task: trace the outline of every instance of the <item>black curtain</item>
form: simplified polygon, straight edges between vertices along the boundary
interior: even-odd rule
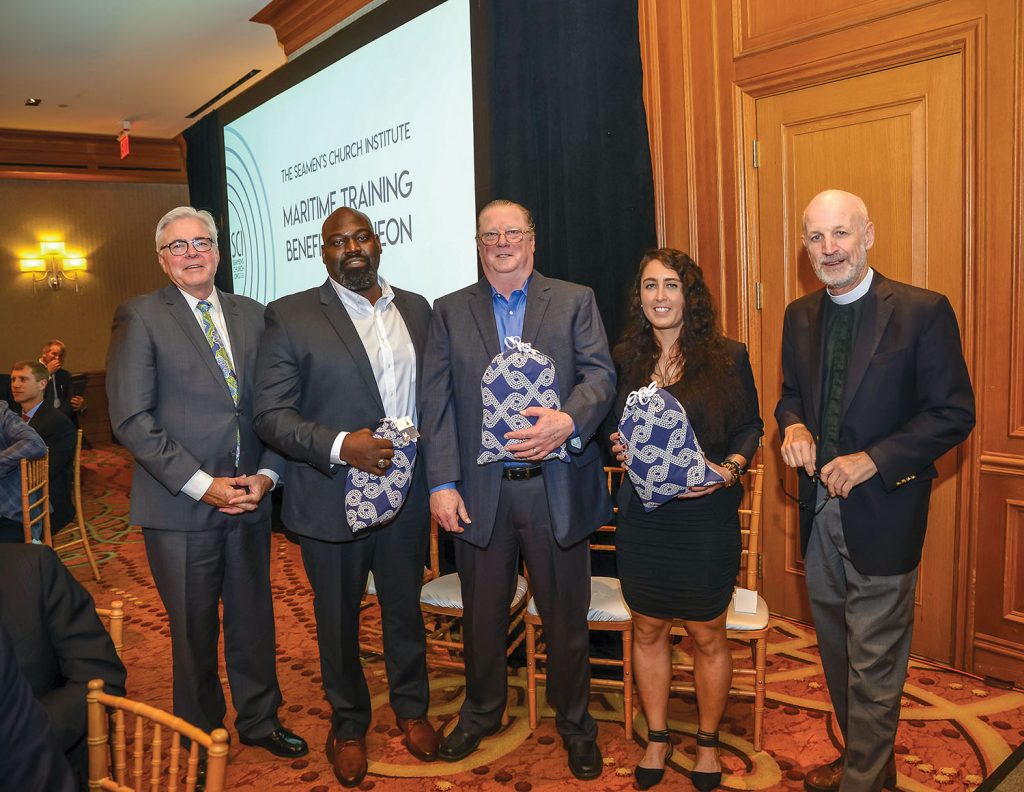
[[[509,198],[531,209],[537,226],[536,268],[547,275],[593,287],[612,345],[616,340],[624,318],[627,295],[642,253],[656,243],[652,170],[643,99],[637,1],[623,0],[492,0],[488,9],[490,91],[490,191],[479,199]]]
[[[227,201],[225,189],[222,122],[217,111],[212,111],[183,132],[187,147],[186,156],[190,201],[193,207],[210,211],[216,222],[219,234],[219,244],[221,260],[215,280],[216,286],[225,291],[232,291]]]

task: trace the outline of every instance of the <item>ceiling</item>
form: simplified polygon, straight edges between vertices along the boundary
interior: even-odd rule
[[[124,119],[130,121],[133,136],[171,139],[196,121],[185,117],[255,68],[262,72],[218,102],[222,104],[287,61],[271,26],[248,21],[268,0],[89,0],[0,0],[0,128],[117,135]],[[29,96],[43,100],[39,107],[24,106]]]

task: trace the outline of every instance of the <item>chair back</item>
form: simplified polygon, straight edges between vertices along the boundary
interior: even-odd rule
[[[125,620],[124,605],[123,600],[113,600],[110,608],[95,608],[96,613],[104,622],[118,656],[121,658],[124,641],[124,624]]]
[[[591,550],[613,552],[615,551],[615,545],[604,541],[603,538],[615,533],[616,529],[615,522],[617,517],[618,509],[616,502],[619,488],[625,475],[625,468],[618,466],[605,466],[604,471],[606,478],[606,483],[613,506],[613,518],[610,524],[600,526],[592,537],[590,544]]]
[[[81,465],[83,432],[80,428],[77,432],[76,445],[73,464],[73,491],[75,514],[74,521],[65,526],[57,526],[58,531],[64,530],[64,539],[62,543],[54,546],[55,551],[59,553],[81,546],[84,551],[87,560],[97,581],[101,580],[101,575],[94,555],[91,546],[85,522],[81,491]],[[73,534],[74,528],[78,530],[77,538],[68,538]]]
[[[748,478],[744,503],[738,511],[741,526],[742,544],[741,566],[738,582],[741,587],[755,591],[761,591],[763,572],[763,536],[761,528],[764,468],[762,463],[750,468],[747,473]]]
[[[21,459],[21,491],[23,534],[25,543],[31,543],[33,530],[36,526],[40,526],[42,541],[52,548],[50,513],[48,463],[49,451],[43,457],[35,459]]]
[[[201,747],[207,750],[207,768],[205,789],[209,792],[224,792],[230,735],[223,729],[216,729],[210,734],[169,713],[142,703],[104,693],[102,679],[88,682],[88,721],[89,789],[111,792],[134,792],[178,789],[181,770],[186,769],[184,792],[195,792]],[[130,757],[126,743],[126,712],[134,715],[133,736]],[[192,745],[183,758],[181,737],[189,739]],[[148,747],[146,743],[147,723],[150,736]],[[165,744],[167,748],[166,770],[164,758]]]

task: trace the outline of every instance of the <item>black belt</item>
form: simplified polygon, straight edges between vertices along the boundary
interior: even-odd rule
[[[541,476],[543,472],[543,467],[539,465],[528,467],[514,466],[503,468],[502,476],[505,479],[513,481],[522,481]]]

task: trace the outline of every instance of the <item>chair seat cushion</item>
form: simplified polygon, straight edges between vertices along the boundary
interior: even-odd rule
[[[758,594],[757,599],[757,609],[755,613],[743,613],[735,611],[734,601],[730,599],[730,604],[728,610],[726,628],[730,630],[745,631],[753,631],[760,630],[767,626],[769,618],[769,612],[768,607],[764,599]]]
[[[421,591],[420,602],[426,605],[450,609],[463,609],[463,602],[460,577],[456,572],[439,577],[424,584]],[[518,576],[515,592],[510,606],[513,610],[518,607],[526,595],[528,588],[527,580],[522,576]]]
[[[590,605],[587,618],[589,622],[619,622],[631,620],[631,614],[622,596],[620,581],[616,578],[598,576],[591,578],[591,590]],[[535,599],[531,598],[527,608],[530,615],[535,616],[539,615]]]

